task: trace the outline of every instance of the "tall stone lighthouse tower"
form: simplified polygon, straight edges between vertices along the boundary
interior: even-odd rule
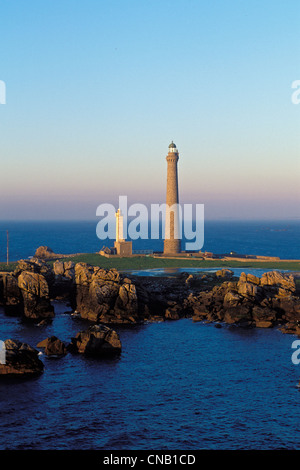
[[[180,231],[179,209],[178,180],[177,163],[179,159],[179,154],[176,146],[172,141],[170,145],[168,154],[166,158],[167,162],[167,174],[166,213],[165,233],[164,248],[164,254],[175,254],[181,252],[181,241],[179,237]]]

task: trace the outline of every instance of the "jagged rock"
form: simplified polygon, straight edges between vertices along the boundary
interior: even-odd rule
[[[239,293],[232,291],[230,291],[226,293],[224,297],[224,308],[231,308],[236,307],[240,304],[242,300],[242,296],[238,294]]]
[[[279,297],[290,297],[291,295],[291,291],[279,287],[276,295]]]
[[[37,249],[34,256],[38,258],[45,259],[50,259],[54,257],[55,255],[55,254],[52,249],[47,246],[41,246],[37,248]]]
[[[163,321],[167,319],[177,319],[185,316],[192,317],[194,321],[208,321],[255,325],[262,327],[283,323],[296,324],[300,319],[300,298],[296,295],[294,277],[276,272],[264,273],[261,279],[251,274],[242,273],[238,281],[233,278],[231,270],[220,270],[219,275],[201,275],[190,277],[187,272],[177,277],[156,278],[135,276],[131,279],[124,277],[116,269],[105,269],[82,263],[65,262],[59,259],[55,262],[52,269],[42,260],[33,258],[29,260],[20,260],[14,273],[0,273],[0,303],[8,307],[24,309],[26,317],[40,320],[53,317],[54,313],[49,299],[58,298],[68,299],[73,310],[77,311],[84,318],[97,323],[133,323],[145,321]],[[230,278],[220,284],[223,278]],[[204,286],[204,280],[209,281]]]
[[[92,281],[89,286],[83,285],[77,285],[76,294],[76,310],[78,310],[83,318],[95,322],[102,321],[109,322],[109,313],[112,312],[115,304],[119,289],[118,285],[114,286],[100,281]]]
[[[292,275],[286,274],[281,273],[276,271],[271,271],[273,272],[267,272],[263,274],[260,281],[260,285],[263,286],[272,286],[276,287],[281,288],[292,293],[296,290],[294,277]]]
[[[246,283],[251,283],[257,285],[261,284],[260,283],[260,279],[252,274],[247,274],[243,272],[242,272],[239,279],[239,284]]]
[[[73,281],[75,280],[75,265],[76,264],[71,261],[67,261],[57,260],[53,263],[53,271],[55,275],[56,276],[63,277],[69,279]]]
[[[120,341],[119,336],[114,330],[104,325],[100,324],[98,325],[94,325],[90,327],[85,331],[82,331],[77,334],[75,338],[72,338],[71,343],[74,350],[79,353],[89,356],[105,357],[120,354],[122,346]]]
[[[37,258],[31,258],[31,260],[19,260],[15,269],[14,274],[17,278],[23,271],[29,272],[36,273],[40,274],[44,276],[49,286],[53,283],[54,279],[54,275],[52,270],[49,264],[42,260]]]
[[[94,273],[94,267],[89,265],[85,263],[76,263],[75,268],[75,281],[76,285],[84,285],[88,286],[91,281],[92,277]]]
[[[190,310],[192,313],[192,318],[194,322],[201,321],[206,318],[209,313],[210,309],[211,309],[213,296],[212,292],[202,292],[197,296],[190,294],[186,300],[185,305],[185,310],[188,311]]]
[[[247,282],[251,283],[255,285],[259,285],[260,284],[260,280],[259,277],[256,276],[252,274],[247,274],[246,277]]]
[[[215,273],[216,277],[220,278],[231,279],[233,276],[233,271],[229,269],[224,268],[220,270],[219,270]]]
[[[118,292],[118,296],[115,303],[114,309],[115,313],[122,316],[128,312],[133,321],[138,321],[137,315],[138,311],[138,302],[135,284],[124,282],[120,287]]]
[[[202,321],[208,317],[209,313],[210,312],[199,310],[196,308],[195,307],[192,317],[193,322],[198,322]]]
[[[277,319],[277,313],[276,311],[266,307],[262,307],[257,305],[255,305],[252,310],[252,317],[256,324],[256,326],[261,326],[262,322],[267,322],[273,324]]]
[[[251,322],[252,319],[251,314],[251,310],[248,306],[242,305],[241,306],[227,309],[224,316],[224,321],[229,324],[247,322]]]
[[[67,354],[67,349],[64,343],[55,336],[52,336],[40,342],[37,345],[38,348],[44,348],[44,353],[49,356],[51,355],[60,356]]]
[[[5,345],[5,364],[0,364],[0,376],[34,376],[42,373],[44,368],[42,361],[38,357],[38,351],[33,348],[27,344],[16,340],[9,339],[4,341]]]
[[[32,272],[33,272],[37,273],[39,270],[39,268],[37,264],[31,261],[22,259],[17,262],[17,265],[14,272],[15,276],[19,276],[23,271]]]
[[[181,305],[175,303],[174,305],[171,305],[166,309],[165,314],[165,318],[168,320],[177,320],[182,316],[181,314],[183,309]]]
[[[189,296],[187,299],[187,304],[193,313],[193,320],[197,321],[205,319],[211,321],[224,321],[230,324],[236,323],[240,325],[243,324],[255,325],[259,327],[269,327],[281,321],[286,321],[290,323],[300,320],[300,299],[294,296],[294,280],[292,276],[279,273],[275,271],[263,275],[261,279],[251,274],[242,273],[238,282],[224,282],[218,286],[214,286],[210,292],[202,292],[198,295]]]
[[[57,276],[64,276],[65,269],[64,268],[64,262],[61,260],[56,260],[53,264],[53,271],[56,277]]]
[[[93,280],[98,280],[115,283],[119,283],[121,278],[120,277],[120,273],[115,269],[114,268],[110,269],[105,269],[97,267],[94,267]]]
[[[25,271],[20,274],[18,278],[18,287],[22,290],[29,293],[41,298],[49,298],[49,290],[47,282],[44,276],[37,273],[31,272],[27,272]]]
[[[75,265],[72,261],[68,261],[56,260],[53,264],[54,281],[51,287],[50,292],[50,297],[57,299],[69,300],[75,309]]]
[[[65,261],[64,264],[64,276],[73,280],[75,279],[75,263],[71,261]]]
[[[290,296],[288,297],[276,297],[272,299],[272,308],[277,311],[281,314],[282,318],[288,322],[300,320],[300,300],[298,297]]]
[[[127,278],[121,279],[119,272],[114,269],[108,270],[88,265],[84,263],[78,263],[75,267],[76,297],[76,310],[78,310],[83,318],[96,322],[109,323],[130,323],[139,321],[139,312],[137,295],[135,285]]]
[[[246,297],[250,296],[251,297],[255,297],[258,295],[259,291],[259,286],[253,284],[248,282],[244,282],[246,283],[240,283],[238,286],[238,293]]]
[[[53,316],[53,308],[50,303],[49,296],[49,281],[51,277],[49,274],[49,267],[44,267],[43,262],[30,262],[26,260],[20,260],[14,273],[3,273],[0,277],[0,283],[1,301],[5,307],[6,313],[10,313],[25,314],[26,317],[36,319]],[[40,272],[44,272],[48,277],[48,281],[46,277]],[[23,271],[28,268],[29,271]]]
[[[289,334],[295,334],[299,336],[300,336],[300,326],[298,322],[288,322],[285,324],[280,328],[279,328],[282,333]]]
[[[21,272],[18,278],[18,286],[22,293],[24,306],[24,315],[28,318],[36,320],[50,317],[50,318],[54,316],[54,309],[50,302],[49,295],[49,288],[46,280],[43,275],[33,272]]]
[[[9,314],[21,314],[23,311],[23,300],[21,292],[18,286],[17,278],[11,273],[4,272],[0,274],[0,305],[3,305],[6,313]]]

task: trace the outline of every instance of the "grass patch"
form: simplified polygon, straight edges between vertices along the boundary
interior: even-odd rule
[[[151,256],[144,256],[117,258],[107,258],[95,253],[85,253],[87,254],[76,255],[61,259],[64,261],[84,262],[94,266],[99,266],[107,269],[112,268],[119,270],[140,270],[160,268],[246,268],[256,268],[280,270],[285,270],[300,271],[300,262],[282,262],[274,261],[272,262],[268,261],[254,262],[250,260],[246,262],[232,261],[213,260],[187,259],[168,259],[154,258]],[[4,262],[0,264],[0,271],[4,271],[11,272],[16,268],[17,262],[12,262],[7,266]],[[49,261],[52,266],[54,261]]]
[[[12,262],[7,265],[6,263],[2,262],[0,262],[0,271],[3,272],[10,272],[14,271],[17,265],[17,262]]]
[[[284,270],[287,269],[289,270],[300,271],[300,262],[251,262],[250,260],[246,262],[233,261],[211,260],[211,261],[195,259],[168,259],[154,258],[150,256],[127,257],[121,258],[107,258],[95,253],[88,254],[76,255],[62,260],[66,261],[70,260],[75,263],[84,262],[94,266],[100,266],[104,268],[115,268],[119,270],[136,270],[160,268],[214,268],[233,267],[244,268],[256,268]]]

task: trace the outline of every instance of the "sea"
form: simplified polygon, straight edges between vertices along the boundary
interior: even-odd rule
[[[300,448],[300,391],[299,387],[300,367],[292,362],[293,343],[298,337],[283,334],[277,329],[245,329],[227,325],[217,328],[213,324],[195,323],[189,318],[175,321],[115,327],[123,344],[120,357],[112,359],[97,359],[68,355],[62,358],[51,358],[40,355],[46,369],[41,376],[31,379],[8,379],[0,381],[0,450],[239,450],[279,450]],[[205,226],[205,243],[203,250],[219,253],[234,251],[241,254],[278,256],[283,259],[299,259],[300,221],[208,222]],[[10,261],[32,256],[38,246],[45,245],[62,254],[98,251],[104,245],[109,246],[108,240],[99,240],[96,235],[96,222],[34,222],[0,222],[0,261],[6,261],[6,230],[9,231]],[[53,324],[40,327],[23,322],[19,317],[7,316],[0,307],[0,339],[18,339],[35,347],[39,341],[53,335],[68,343],[77,332],[87,328],[89,323],[71,314],[68,303],[54,301],[55,315]],[[162,250],[162,241],[134,240],[135,250]],[[158,269],[148,275],[162,275]]]
[[[34,255],[36,249],[40,246],[48,246],[56,253],[60,254],[97,252],[104,246],[112,247],[114,241],[109,239],[101,240],[96,235],[97,221],[0,221],[0,262],[7,260],[7,230],[9,237],[9,261],[15,261],[22,258],[27,258]],[[220,254],[229,253],[233,251],[239,254],[278,256],[283,259],[300,259],[300,219],[298,220],[279,221],[206,221],[204,225],[204,244],[201,250]],[[138,251],[146,250],[153,251],[163,251],[163,244],[162,231],[160,227],[160,239],[139,239],[133,240],[133,250]],[[183,250],[187,241],[183,236],[182,245]],[[149,234],[151,227],[149,222]]]

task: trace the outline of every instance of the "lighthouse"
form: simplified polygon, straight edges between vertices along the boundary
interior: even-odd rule
[[[120,208],[119,210],[115,213],[116,221],[116,240],[114,243],[114,247],[116,251],[116,254],[120,256],[132,256],[132,242],[130,241],[126,241],[124,237],[123,216]]]
[[[124,233],[123,228],[123,217],[122,213],[120,209],[119,208],[115,215],[116,219],[116,242],[123,242],[125,241],[123,233]]]
[[[179,155],[177,147],[172,141],[169,147],[168,154],[166,158],[167,162],[167,181],[166,204],[165,238],[164,243],[164,254],[175,254],[181,252],[180,227],[179,206],[178,177],[177,164],[179,159]]]

